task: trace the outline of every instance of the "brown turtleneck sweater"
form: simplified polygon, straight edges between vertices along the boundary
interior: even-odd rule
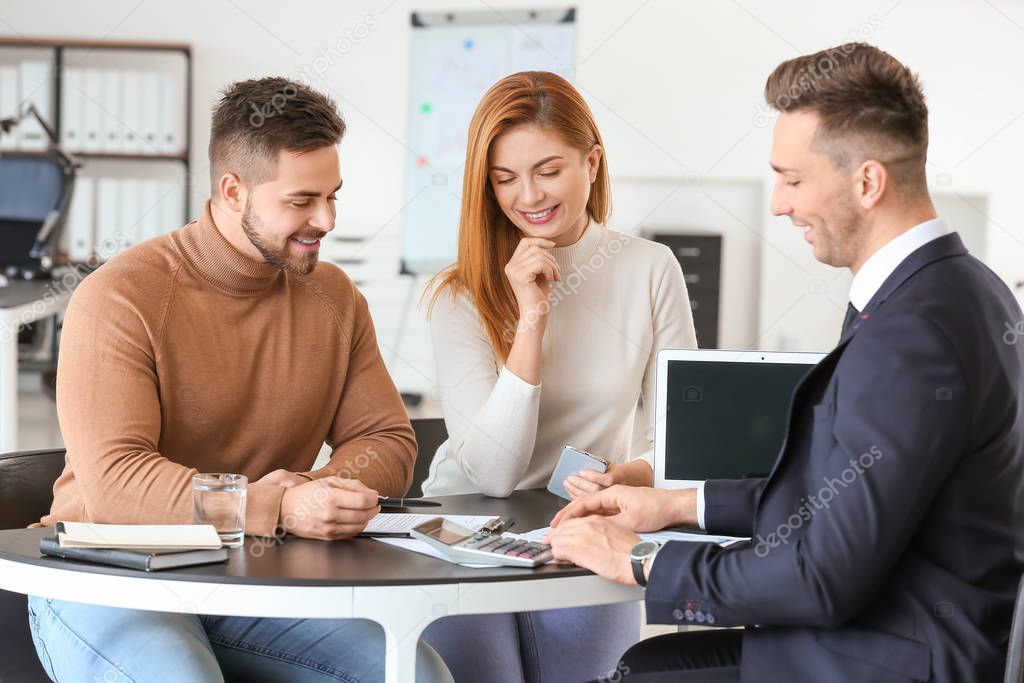
[[[337,473],[356,478],[385,495],[401,496],[409,487],[416,449],[414,434],[399,395],[382,361],[366,301],[342,270],[322,262],[308,276],[296,277],[242,255],[218,232],[207,204],[201,218],[177,231],[146,242],[111,260],[85,279],[72,297],[63,326],[57,384],[58,416],[67,451],[66,468],[55,485],[52,511],[40,523],[49,527],[59,520],[110,523],[192,523],[191,476],[198,472],[235,472],[249,476],[246,533],[269,536],[278,522],[284,487],[250,483],[279,467],[317,478]],[[334,449],[329,465],[309,472],[324,441]]]

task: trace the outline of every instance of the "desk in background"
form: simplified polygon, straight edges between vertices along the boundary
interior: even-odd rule
[[[4,287],[0,287],[0,454],[17,450],[18,418],[17,413],[18,359],[18,330],[21,325],[37,321],[62,312],[66,307],[72,293],[59,285],[59,281],[47,280],[20,281],[14,280]]]

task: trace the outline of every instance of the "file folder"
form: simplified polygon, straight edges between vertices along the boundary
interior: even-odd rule
[[[61,142],[66,150],[72,152],[82,151],[83,101],[83,74],[81,69],[74,67],[70,67],[66,70],[62,85],[62,99],[63,107],[61,119]]]
[[[119,70],[111,69],[104,69],[100,72],[102,97],[100,101],[101,117],[101,135],[100,152],[119,153],[123,151],[123,141],[124,129],[122,101],[122,74]]]
[[[46,61],[25,59],[20,64],[20,104],[23,110],[33,103],[41,117],[52,125],[50,63]],[[22,120],[18,127],[20,133],[19,148],[26,151],[45,151],[49,145],[48,135],[38,121],[33,116]]]

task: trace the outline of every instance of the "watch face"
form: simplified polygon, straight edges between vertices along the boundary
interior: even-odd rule
[[[639,560],[648,556],[657,550],[659,546],[659,544],[653,541],[643,541],[633,546],[631,550],[631,559]]]

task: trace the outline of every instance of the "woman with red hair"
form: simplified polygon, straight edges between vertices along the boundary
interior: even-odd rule
[[[669,247],[609,229],[605,224],[610,212],[610,181],[602,141],[589,106],[567,80],[549,72],[523,72],[503,78],[486,93],[470,122],[461,209],[457,262],[436,276],[430,301],[430,321],[442,406],[449,439],[439,447],[423,489],[426,496],[476,492],[505,497],[516,489],[546,486],[565,443],[608,458],[611,464],[603,475],[587,470],[564,480],[565,489],[572,498],[615,484],[651,486],[656,354],[660,348],[696,348],[696,339],[683,274]],[[509,671],[509,680],[583,680],[605,675],[616,668],[615,657],[639,638],[639,607],[632,604],[522,614],[453,618],[431,625],[425,637],[445,658],[457,680],[498,680],[498,671]]]

